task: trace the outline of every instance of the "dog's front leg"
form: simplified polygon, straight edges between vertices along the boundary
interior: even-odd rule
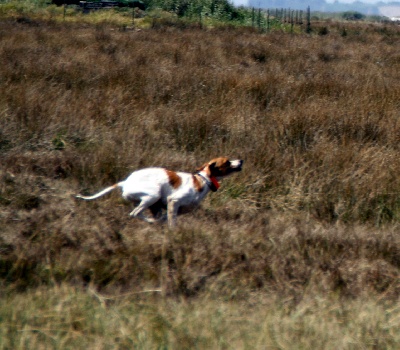
[[[168,198],[167,210],[168,212],[168,224],[169,228],[173,228],[176,224],[176,219],[179,207],[178,202],[177,200],[170,198]]]

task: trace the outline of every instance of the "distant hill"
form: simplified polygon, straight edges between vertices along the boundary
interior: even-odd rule
[[[400,16],[400,2],[394,2],[386,4],[382,2],[373,4],[369,3],[365,3],[358,1],[351,3],[344,3],[337,1],[333,3],[328,3],[324,0],[250,0],[248,4],[250,7],[261,8],[290,8],[296,10],[305,10],[309,5],[312,11],[330,12],[334,12],[357,11],[369,15],[383,15],[389,17],[395,17]]]

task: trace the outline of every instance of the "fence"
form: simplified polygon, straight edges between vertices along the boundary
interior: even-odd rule
[[[94,10],[104,9],[118,7],[119,3],[116,1],[105,1],[95,2],[79,1],[79,6],[83,12],[83,13],[87,13]]]
[[[268,33],[271,29],[272,25],[278,23],[291,25],[289,26],[292,33],[295,25],[303,26],[305,23],[305,31],[310,34],[311,30],[311,11],[309,5],[305,11],[301,10],[295,10],[280,8],[282,9],[270,9],[264,10],[258,9],[257,11],[254,7],[252,10],[252,26],[257,27],[261,31],[265,29]]]

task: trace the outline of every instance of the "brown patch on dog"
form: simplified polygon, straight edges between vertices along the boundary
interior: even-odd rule
[[[219,157],[213,159],[207,163],[203,164],[200,168],[197,169],[198,172],[203,171],[205,171],[208,176],[218,176],[225,175],[226,171],[230,168],[230,163],[229,158],[225,157]],[[212,169],[210,169],[210,166],[212,166]]]
[[[182,183],[182,179],[181,178],[176,172],[168,170],[166,170],[166,172],[168,176],[169,180],[169,184],[174,188],[179,188]]]
[[[219,168],[224,167],[229,167],[230,162],[228,157],[219,157],[210,161],[209,164],[215,163],[215,167]]]
[[[197,192],[201,192],[203,189],[204,188],[201,182],[198,178],[198,176],[194,175],[193,176],[193,182],[194,186],[197,191]]]
[[[214,159],[209,162],[209,169],[210,175],[215,176],[224,176],[231,172],[230,160],[228,158],[224,157],[220,157]]]
[[[205,163],[200,167],[195,170],[198,172],[199,172],[205,169],[209,164],[210,163]]]
[[[231,161],[228,157],[218,157],[213,159],[207,163],[203,164],[200,168],[197,169],[198,172],[202,171],[206,173],[210,177],[223,177],[228,175],[234,172],[241,171],[241,167],[243,162],[242,160],[235,160]]]

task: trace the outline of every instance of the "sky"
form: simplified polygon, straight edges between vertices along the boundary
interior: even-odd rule
[[[352,3],[356,1],[359,1],[364,3],[373,4],[379,2],[386,2],[384,3],[395,1],[397,0],[339,0],[340,3]],[[248,0],[233,0],[234,5],[239,6],[245,6],[248,4]],[[326,0],[327,3],[332,3],[336,1],[337,0]]]
[[[381,2],[385,3],[399,1],[397,0],[339,0],[340,3],[352,3],[358,1],[364,3],[371,4],[375,4]],[[336,1],[335,0],[324,0],[328,3],[332,3]]]
[[[248,1],[246,0],[234,0],[233,2],[235,6],[246,6],[248,3]]]

